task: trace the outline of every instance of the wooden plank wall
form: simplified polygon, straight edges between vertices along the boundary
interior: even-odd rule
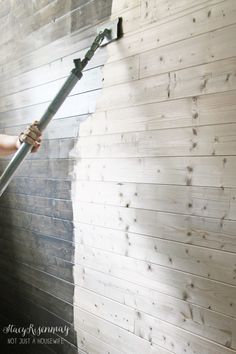
[[[73,185],[73,204],[75,224],[75,299],[74,314],[79,343],[87,353],[164,354],[236,354],[236,126],[236,2],[232,0],[113,0],[113,17],[123,16],[124,38],[108,47],[109,59],[104,68],[104,85],[95,113],[85,122],[81,124],[80,135],[75,152],[78,159],[75,167],[76,181]],[[86,332],[82,339],[80,330]]]
[[[39,153],[30,157],[11,184],[7,192],[0,201],[0,318],[1,326],[18,321],[21,326],[25,323],[48,325],[69,325],[70,332],[63,345],[56,345],[49,348],[35,345],[31,348],[23,346],[22,351],[26,354],[27,350],[32,354],[53,352],[66,354],[77,353],[77,345],[73,325],[73,307],[74,285],[73,275],[74,253],[73,213],[71,198],[71,175],[74,159],[70,154],[79,132],[79,123],[87,117],[89,113],[94,111],[97,97],[100,93],[102,82],[102,66],[107,58],[106,48],[99,51],[85,72],[83,80],[76,87],[45,134],[43,143]],[[73,59],[82,56],[90,45],[96,32],[96,25],[111,16],[111,0],[39,0],[35,1],[21,0],[0,0],[0,26],[2,35],[0,39],[0,128],[2,133],[18,134],[32,121],[39,118],[73,67]],[[2,348],[6,338],[1,334],[1,350],[5,353],[19,353],[19,348]],[[0,170],[2,171],[8,161],[1,159]]]

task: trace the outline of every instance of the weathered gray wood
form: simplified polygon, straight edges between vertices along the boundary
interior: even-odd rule
[[[0,300],[11,319],[22,318],[31,322],[54,325],[70,323],[71,333],[64,345],[36,348],[27,348],[29,353],[41,354],[47,352],[62,354],[86,354],[83,349],[77,349],[76,340],[81,341],[79,347],[84,349],[83,341],[84,336],[90,348],[101,347],[106,344],[81,330],[75,338],[73,328],[74,324],[73,303],[74,287],[73,283],[74,237],[73,214],[71,198],[71,175],[74,158],[71,154],[78,136],[80,122],[86,119],[89,113],[93,113],[102,85],[102,73],[101,68],[107,57],[107,50],[100,50],[84,74],[84,78],[76,88],[58,116],[44,136],[44,141],[38,154],[31,155],[20,173],[13,181],[4,197],[0,202],[1,207],[0,220],[1,238],[0,283],[3,290],[0,296]],[[6,34],[0,38],[2,55],[1,60],[0,109],[3,113],[0,118],[0,132],[17,136],[32,120],[39,119],[65,78],[73,67],[73,59],[84,56],[94,37],[96,30],[95,25],[109,17],[111,9],[111,0],[88,1],[84,0],[73,0],[64,2],[43,0],[39,2],[20,2],[18,0],[1,6],[0,15],[4,16],[0,25],[0,30]],[[8,164],[9,158],[1,160],[0,171]],[[112,350],[111,346],[105,345]]]
[[[75,343],[76,341],[75,335],[69,324],[65,322],[61,319],[57,318],[48,312],[44,309],[36,306],[28,301],[26,301],[21,297],[19,298],[20,308],[15,305],[10,299],[3,298],[5,297],[1,295],[3,302],[11,316],[13,320],[14,317],[19,318],[19,325],[28,327],[34,317],[35,319],[34,325],[37,326],[35,327],[44,325],[49,326],[53,321],[56,326],[63,326],[67,325],[70,329],[68,338],[70,341]],[[41,335],[40,339],[41,338],[47,338],[47,337],[56,339],[61,337],[63,340],[62,344],[55,344],[51,346],[54,348],[58,348],[57,353],[65,353],[71,348],[71,353],[77,353],[76,346],[71,343],[67,341],[65,336],[59,336],[55,334],[51,334],[49,335]],[[32,351],[35,345],[32,344],[27,347]],[[30,308],[32,312],[27,312],[27,308]]]
[[[1,44],[5,43],[7,39],[12,41],[16,37],[17,39],[21,35],[27,36],[43,27],[58,20],[59,18],[84,5],[87,2],[83,0],[78,1],[78,0],[70,2],[66,2],[47,0],[41,1],[39,2],[26,2],[15,4],[10,5],[8,11],[9,17],[8,21],[12,23],[12,30],[8,31],[7,35],[1,40]],[[26,12],[28,15],[25,19],[24,17],[24,22],[19,24],[19,22],[15,20],[17,16],[25,17]],[[19,27],[21,24],[21,30],[19,35]],[[0,29],[4,31],[4,26]]]
[[[80,125],[81,122],[87,119],[88,115],[83,115],[85,116],[77,116],[64,118],[56,120],[52,120],[52,121],[45,132],[44,133],[43,138],[44,136],[43,143],[47,140],[50,139],[66,139],[70,138],[70,140],[78,136]],[[17,135],[27,127],[26,123],[22,125],[18,125],[10,126],[6,123],[6,125],[2,124],[1,134],[2,133],[3,133],[11,135]],[[31,158],[38,155],[34,154],[36,155],[31,155]],[[40,153],[40,150],[37,152]]]
[[[29,106],[41,103],[52,101],[53,99],[64,83],[66,78],[70,73],[74,66],[72,61],[70,67],[67,72],[63,78],[55,80],[51,82],[31,88],[19,91],[21,92],[14,93],[5,97],[1,96],[0,107],[1,112],[18,109],[22,107]],[[101,88],[102,79],[102,75],[101,68],[99,67],[89,70],[87,70],[84,75],[79,82],[75,87],[69,95],[72,96],[78,94],[96,90]]]
[[[11,193],[7,193],[0,199],[0,206],[5,208],[16,209],[23,211],[32,213],[42,215],[53,217],[61,219],[71,220],[73,219],[72,202],[69,200],[58,199],[54,198],[52,199],[31,195],[19,194]]]
[[[62,179],[38,178],[34,178],[27,176],[26,178],[22,177],[17,177],[13,180],[9,186],[8,191],[13,193],[29,195],[33,195],[41,197],[46,197],[53,198],[70,200],[71,194],[71,180],[67,179]]]
[[[73,224],[70,220],[60,219],[43,215],[35,214],[15,209],[11,214],[8,209],[1,207],[1,211],[0,218],[1,224],[10,226],[11,225],[22,228],[22,229],[40,233],[62,239],[68,241],[73,241]]]
[[[56,114],[54,119],[77,116],[83,116],[82,118],[89,113],[93,113],[95,109],[96,104],[96,100],[100,94],[100,90],[96,90],[90,92],[68,97],[63,105]],[[16,125],[16,121],[19,124],[24,124],[32,122],[32,115],[38,121],[42,115],[49,105],[50,101],[38,104],[34,106],[23,107],[23,108],[11,111],[0,112],[0,119],[4,125],[7,121],[9,125]]]
[[[19,294],[19,296],[32,301],[32,299],[36,302],[37,306],[45,308],[48,311],[54,314],[59,318],[61,318],[70,324],[73,324],[73,308],[72,304],[66,302],[36,287],[32,286],[32,284],[28,284],[21,280],[14,277],[14,274],[0,274],[0,283],[6,287],[9,298],[11,293]]]
[[[28,160],[32,160],[59,159],[69,159],[74,148],[75,143],[75,139],[73,138],[69,138],[71,139],[60,139],[46,140],[44,139],[41,145],[40,149],[37,154],[32,154],[27,157]],[[12,159],[12,155],[9,156],[4,158],[4,160],[8,162]],[[19,131],[19,129],[17,134],[18,136]],[[13,134],[8,134],[11,135],[15,135]],[[65,130],[66,132],[66,127]]]
[[[69,324],[73,324],[73,310],[72,305],[61,300],[40,289],[35,288],[30,284],[24,283],[26,282],[18,281],[20,280],[13,277],[13,279],[10,275],[6,276],[0,275],[0,283],[6,290],[5,295],[7,292],[9,298],[11,293],[13,298],[18,296],[20,298],[28,299],[35,302],[39,307],[44,307],[48,311],[54,314],[58,317],[64,320]]]
[[[1,97],[16,93],[23,90],[46,84],[54,80],[57,80],[66,77],[73,67],[73,60],[77,58],[83,58],[87,49],[82,49],[65,56],[59,59],[53,59],[50,63],[35,67],[31,71],[28,67],[28,70],[24,72],[27,68],[22,67],[19,71],[23,70],[23,73],[17,73],[8,79],[6,79],[1,82],[1,86],[2,90],[0,94]],[[84,71],[83,77],[86,78],[87,77],[91,79],[91,72],[86,72],[102,65],[105,59],[106,55],[106,51],[102,49],[97,52],[95,57],[89,62]],[[79,84],[81,85],[86,84],[85,80]],[[25,63],[23,61],[22,65]]]
[[[89,2],[77,10],[70,12],[70,11],[64,16],[54,22],[51,22],[48,26],[44,26],[37,31],[36,31],[35,35],[39,37],[41,41],[34,41],[31,30],[29,36],[16,38],[18,39],[17,44],[13,41],[10,40],[1,46],[0,54],[2,59],[0,62],[3,64],[12,59],[12,57],[17,58],[21,57],[39,48],[57,40],[65,36],[69,33],[72,33],[88,26],[96,25],[97,23],[110,15],[111,7],[111,0],[101,0],[95,4],[95,1]],[[23,12],[23,16],[28,14]]]
[[[11,78],[18,75],[25,74],[27,77],[27,72],[38,68],[43,65],[48,66],[48,64],[53,66],[54,62],[56,61],[56,67],[59,61],[67,61],[67,56],[71,56],[69,59],[71,64],[72,59],[83,56],[86,50],[88,49],[92,42],[96,33],[95,29],[93,27],[84,30],[73,35],[73,37],[64,37],[43,47],[24,57],[24,60],[18,59],[2,65],[2,71],[1,75],[2,79],[7,81],[9,77]],[[105,60],[107,56],[105,50],[99,50],[95,59],[88,66],[88,68],[98,65],[103,65]]]
[[[37,242],[38,240],[29,241],[29,238],[22,238],[22,240],[14,240],[14,249],[12,246],[12,240],[3,240],[2,238],[0,242],[1,246],[1,256],[6,258],[10,258],[12,262],[21,262],[37,269],[45,272],[49,274],[70,282],[73,282],[73,264],[64,260],[59,258],[59,256],[55,255],[55,251],[53,252],[49,244],[44,245],[42,241]],[[29,242],[26,244],[22,241],[26,239]],[[47,246],[48,248],[44,247]]]
[[[45,235],[31,231],[27,230],[27,231],[21,229],[13,226],[12,224],[10,228],[7,226],[1,225],[1,229],[2,241],[6,240],[12,243],[15,236],[17,242],[25,244],[26,249],[28,246],[28,252],[31,248],[31,244],[36,244],[38,247],[44,249],[38,252],[46,252],[49,256],[58,257],[59,260],[64,260],[68,262],[72,262],[73,260],[74,247],[73,243],[57,238]],[[36,253],[36,247],[31,251]]]
[[[30,159],[26,160],[23,166],[19,170],[17,174],[18,177],[35,177],[39,178],[44,177],[51,179],[68,179],[73,168],[74,163],[73,159],[68,159],[65,158],[61,159],[56,159],[36,160]],[[1,162],[2,171],[6,165],[8,161]]]
[[[60,299],[69,303],[73,302],[73,297],[74,287],[72,283],[63,280],[48,274],[44,272],[19,262],[10,263],[8,258],[1,257],[0,264],[1,264],[1,268],[5,273],[7,275],[13,276],[13,280],[15,278],[21,281],[31,285],[36,288],[38,288]]]

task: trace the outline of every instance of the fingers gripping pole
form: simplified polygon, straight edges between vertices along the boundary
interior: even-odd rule
[[[43,132],[52,119],[59,109],[74,87],[78,81],[82,76],[82,71],[85,67],[105,38],[109,39],[111,34],[110,30],[106,28],[106,29],[99,33],[95,39],[91,47],[85,55],[85,57],[82,61],[79,59],[74,60],[75,66],[70,75],[65,82],[41,118],[38,125],[39,129]],[[16,172],[27,156],[31,152],[32,146],[24,142],[19,149],[15,154],[8,165],[0,178],[0,197],[7,187]]]

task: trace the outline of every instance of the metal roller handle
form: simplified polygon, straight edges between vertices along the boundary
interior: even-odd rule
[[[43,132],[70,93],[82,76],[82,71],[93,56],[95,52],[101,44],[105,37],[110,38],[111,32],[109,29],[105,29],[105,30],[99,33],[93,42],[91,47],[85,55],[85,57],[82,61],[79,59],[74,60],[75,67],[51,103],[41,118],[39,122],[38,126],[41,132]],[[26,144],[28,143],[23,143],[13,157],[0,178],[0,195],[1,197],[13,177],[18,169],[32,149],[32,145]]]

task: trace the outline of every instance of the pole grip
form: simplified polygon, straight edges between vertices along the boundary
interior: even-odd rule
[[[39,122],[39,128],[42,132],[47,126],[59,109],[74,87],[78,81],[82,76],[82,72],[73,70],[70,75],[65,82],[41,118]],[[32,149],[32,146],[26,143],[23,143],[11,160],[3,173],[0,178],[0,198],[4,192],[15,174]]]

